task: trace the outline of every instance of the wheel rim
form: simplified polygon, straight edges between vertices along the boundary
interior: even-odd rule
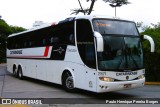
[[[16,69],[14,69],[13,73],[16,77],[17,72],[16,74]]]
[[[73,89],[74,87],[73,79],[70,75],[66,80],[66,87],[69,89]]]
[[[22,72],[20,68],[19,73],[19,78],[23,77],[22,76]]]

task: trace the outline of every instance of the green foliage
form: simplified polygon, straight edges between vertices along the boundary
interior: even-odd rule
[[[154,24],[150,24],[153,26],[149,26],[145,27],[144,32],[143,32],[140,34],[147,35],[151,36],[154,40],[156,48],[155,49],[156,52],[155,53],[151,53],[150,50],[150,45],[148,41],[144,41],[143,44],[145,61],[146,75],[146,80],[149,81],[160,81],[160,60],[159,62],[160,58],[160,23],[159,23],[155,25]]]
[[[0,63],[2,63],[6,62],[6,52],[7,38],[10,34],[15,33],[17,33],[25,30],[27,30],[21,27],[15,26],[10,26],[2,19],[0,19]]]
[[[16,33],[21,32],[27,30],[25,28],[16,26],[10,26],[12,33]]]
[[[154,40],[156,48],[155,48],[157,53],[160,53],[160,23],[158,23],[158,24],[146,27],[144,32],[140,33],[142,34],[151,36]],[[146,41],[142,44],[144,44],[144,48],[147,50],[149,50],[150,46],[149,47],[149,43],[150,42]]]
[[[11,33],[12,32],[10,26],[2,19],[0,19],[0,35],[2,36],[3,35],[7,35]]]

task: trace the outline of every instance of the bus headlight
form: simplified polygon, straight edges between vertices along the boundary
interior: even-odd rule
[[[137,78],[140,79],[142,79],[146,76],[142,75],[141,75]]]
[[[115,80],[113,78],[107,77],[100,77],[98,78],[102,81],[109,82],[113,82]]]

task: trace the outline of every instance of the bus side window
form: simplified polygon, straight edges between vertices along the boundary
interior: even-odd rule
[[[27,41],[25,41],[24,44],[24,48],[28,47],[27,46]]]
[[[51,37],[49,41],[50,41],[50,45],[57,44],[58,44],[59,40],[59,38],[57,37]]]
[[[75,45],[74,34],[74,21],[69,22],[63,23],[59,25],[58,24],[57,31],[56,35],[57,35],[59,39],[59,43],[65,45]]]
[[[11,38],[8,38],[7,47],[9,49],[14,49],[14,44],[13,37],[9,37]]]
[[[45,37],[42,41],[42,45],[45,46],[46,42],[46,41]]]
[[[45,37],[41,39],[41,44],[40,42],[39,47],[41,47],[49,45],[49,43],[47,39],[47,37],[46,39]]]
[[[73,44],[75,43],[75,39],[74,34],[70,34],[69,37],[69,41],[72,45]]]
[[[32,41],[29,42],[29,47],[32,47]]]
[[[52,45],[54,41],[53,42],[53,37],[51,37],[50,40],[50,44]]]

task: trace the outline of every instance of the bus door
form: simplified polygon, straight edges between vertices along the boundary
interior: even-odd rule
[[[86,70],[85,76],[85,80],[87,83],[87,89],[89,90],[96,91],[96,84],[97,86],[96,77],[96,73],[97,75],[96,71],[96,67],[95,52],[94,45],[92,44],[88,44],[87,46],[86,44],[85,59],[85,72]]]
[[[85,83],[87,90],[91,90],[92,91],[96,90],[96,68],[95,47],[93,32],[91,25],[91,22],[89,20],[85,19],[79,19],[75,22],[77,22],[76,33],[77,33],[76,37],[77,35],[77,45],[79,53],[80,56],[82,61],[83,61],[85,68],[84,66],[85,70]]]

